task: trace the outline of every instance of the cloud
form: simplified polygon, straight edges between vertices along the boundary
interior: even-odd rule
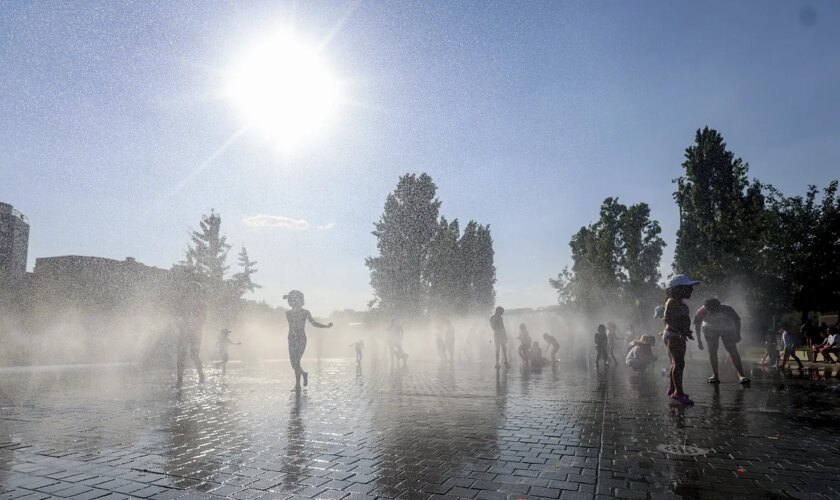
[[[309,229],[309,223],[305,220],[301,220],[275,215],[258,214],[258,215],[247,217],[242,220],[243,224],[250,227],[261,228],[271,228],[286,229],[296,231],[301,231]]]
[[[333,222],[331,222],[329,223],[317,226],[318,231],[319,230],[330,230],[334,228],[335,227],[335,223]]]

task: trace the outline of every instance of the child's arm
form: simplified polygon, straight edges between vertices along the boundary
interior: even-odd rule
[[[315,327],[320,328],[331,328],[334,324],[331,322],[327,324],[323,324],[314,320],[314,319],[309,311],[306,312],[306,317],[310,324],[311,324]]]

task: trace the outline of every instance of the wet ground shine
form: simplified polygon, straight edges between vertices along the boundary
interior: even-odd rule
[[[840,406],[840,386],[837,379],[773,378],[755,369],[751,388],[725,381],[718,389],[705,384],[706,366],[692,363],[687,369],[688,391],[698,404],[689,408],[670,406],[664,394],[667,382],[658,374],[633,378],[624,368],[601,373],[568,364],[525,376],[515,369],[496,375],[490,365],[444,366],[434,363],[410,362],[407,369],[395,372],[367,360],[359,370],[353,360],[309,360],[310,386],[298,397],[291,391],[291,375],[285,362],[232,366],[224,379],[211,368],[207,383],[173,390],[171,373],[126,367],[0,372],[0,499],[61,497],[79,499],[110,498],[368,498],[588,498],[840,498],[840,443],[837,410]]]

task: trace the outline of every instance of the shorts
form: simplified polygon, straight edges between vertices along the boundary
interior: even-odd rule
[[[505,334],[498,334],[494,333],[494,342],[495,342],[500,345],[506,345],[507,341],[507,338]]]
[[[737,343],[741,340],[736,331],[732,330],[703,329],[702,331],[703,335],[707,342],[721,340],[725,343]]]

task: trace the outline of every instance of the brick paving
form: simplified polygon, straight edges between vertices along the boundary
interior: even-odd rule
[[[777,378],[756,369],[751,388],[725,382],[717,389],[704,383],[707,367],[691,363],[687,370],[688,389],[697,404],[692,408],[672,407],[664,394],[667,381],[657,373],[637,378],[622,368],[602,373],[568,363],[527,376],[514,369],[497,375],[489,365],[444,366],[416,361],[397,373],[367,360],[360,371],[352,360],[304,360],[311,371],[311,386],[298,397],[289,390],[293,381],[286,362],[231,366],[226,378],[211,370],[207,383],[173,390],[171,372],[128,367],[0,371],[0,500],[49,498],[98,499],[324,498],[477,499],[526,498],[840,498],[840,447],[838,414],[840,386],[837,379]]]

